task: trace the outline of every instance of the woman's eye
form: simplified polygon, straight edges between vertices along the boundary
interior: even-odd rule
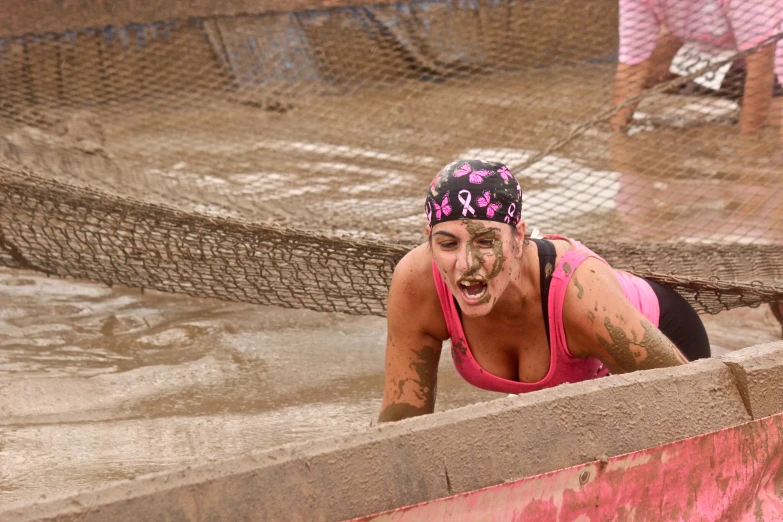
[[[456,242],[443,242],[438,245],[442,248],[445,249],[455,248],[454,247],[456,246]]]
[[[494,240],[488,239],[484,239],[479,241],[479,246],[482,247],[491,248],[494,244]]]

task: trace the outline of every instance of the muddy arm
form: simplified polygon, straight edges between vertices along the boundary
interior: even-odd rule
[[[662,332],[652,325],[625,297],[613,272],[607,265],[596,259],[590,257],[579,266],[569,284],[564,305],[564,320],[569,349],[574,356],[592,356],[598,358],[614,373],[624,373],[639,370],[680,365],[687,363],[687,359]]]
[[[421,280],[420,270],[411,269],[410,259],[406,256],[395,270],[390,289],[388,303],[384,393],[379,422],[388,422],[434,412],[438,364],[443,342],[431,333],[432,313],[440,313],[440,309],[430,310],[431,296],[424,294],[428,289],[431,294],[435,291],[431,281],[427,284]]]

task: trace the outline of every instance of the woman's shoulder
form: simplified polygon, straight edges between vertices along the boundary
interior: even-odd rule
[[[542,237],[548,240],[554,244],[556,248],[558,264],[560,264],[568,253],[567,260],[571,262],[581,262],[589,258],[595,258],[604,263],[606,262],[597,254],[577,240],[568,237],[555,234],[548,234]]]
[[[576,240],[563,236],[555,234],[547,234],[539,237],[550,242],[555,248],[557,260],[555,264],[560,265],[563,261],[564,258],[567,252],[570,258],[583,252],[584,246]]]
[[[390,290],[388,306],[388,312],[390,316],[400,313],[409,318],[414,317],[424,325],[427,332],[436,337],[444,339],[448,337],[444,319],[434,281],[432,256],[428,244],[425,243],[408,252],[400,261],[395,268]],[[416,314],[410,314],[415,310]]]
[[[394,297],[395,301],[407,307],[415,303],[431,302],[437,304],[439,309],[437,292],[434,280],[432,256],[428,244],[423,244],[409,251],[398,263],[395,268],[391,283],[390,297]]]
[[[399,261],[394,270],[393,281],[419,284],[433,281],[432,264],[432,257],[429,249],[429,245],[425,243],[416,247],[410,251]]]

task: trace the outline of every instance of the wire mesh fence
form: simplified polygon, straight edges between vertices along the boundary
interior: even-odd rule
[[[210,16],[186,16],[94,26],[74,16],[50,32],[8,34],[0,39],[0,263],[69,276],[212,297],[353,313],[383,314],[387,283],[395,262],[413,244],[424,240],[423,193],[439,167],[461,156],[505,161],[524,189],[523,216],[529,227],[579,238],[617,265],[677,287],[704,312],[783,298],[783,167],[780,162],[783,64],[781,10],[776,1],[721,2],[501,1],[435,1],[293,10],[275,4],[266,12],[237,14],[229,2],[213,4]]]

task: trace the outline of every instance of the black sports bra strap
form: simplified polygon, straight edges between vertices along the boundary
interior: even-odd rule
[[[538,248],[540,275],[541,301],[543,315],[546,334],[548,343],[551,345],[550,338],[549,315],[548,306],[548,298],[552,275],[556,265],[557,256],[556,249],[553,243],[545,239],[537,239],[531,238]]]

